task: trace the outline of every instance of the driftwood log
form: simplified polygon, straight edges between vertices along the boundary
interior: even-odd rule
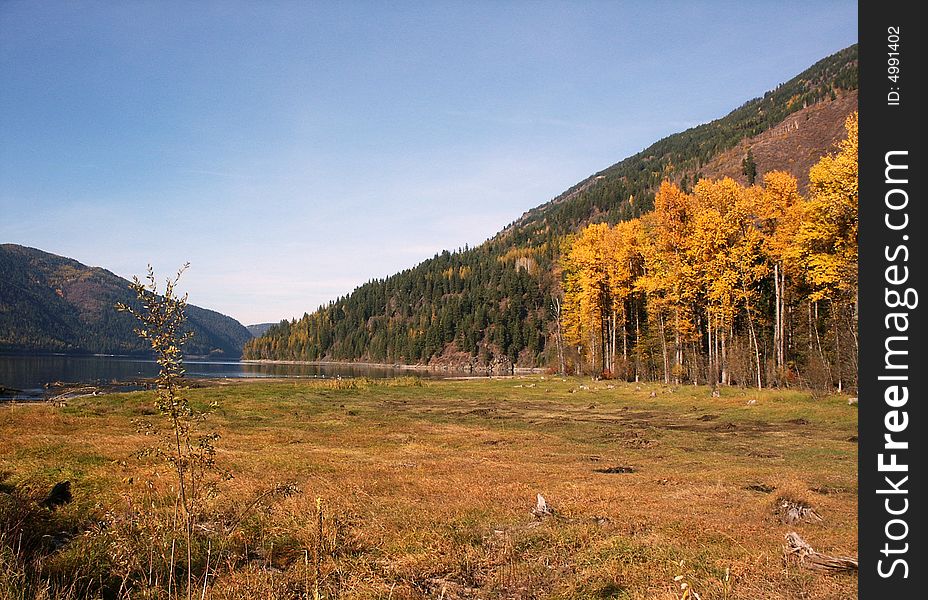
[[[817,552],[796,532],[790,532],[786,534],[786,546],[784,550],[784,557],[787,562],[794,561],[800,566],[814,571],[827,573],[854,572],[858,571],[858,560],[850,557],[834,557]]]

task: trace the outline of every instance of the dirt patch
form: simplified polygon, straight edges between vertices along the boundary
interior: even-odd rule
[[[624,430],[620,432],[614,432],[608,435],[608,438],[615,439],[622,445],[627,448],[637,449],[648,448],[657,444],[656,440],[649,436],[645,430],[639,430],[634,429],[630,430]]]
[[[706,414],[697,418],[697,420],[702,421],[711,421],[715,420],[719,418],[719,415],[710,414]]]
[[[636,471],[633,467],[627,466],[614,466],[610,467],[596,469],[592,470],[597,473],[608,474],[616,474],[635,473]]]
[[[480,416],[488,416],[492,413],[496,413],[496,409],[492,408],[478,408],[466,412],[465,414]]]
[[[754,491],[766,494],[770,493],[776,489],[776,487],[772,485],[761,483],[755,483],[744,487],[743,489],[750,491]]]
[[[851,493],[853,491],[845,487],[837,486],[823,485],[821,486],[813,487],[809,489],[817,494],[826,495],[831,495],[847,493]]]
[[[648,448],[655,446],[657,444],[656,440],[640,437],[633,437],[622,440],[622,444],[626,447],[635,449]]]
[[[748,456],[756,458],[764,458],[768,459],[775,458],[781,458],[781,455],[775,453],[753,450],[747,453]]]
[[[512,443],[508,440],[496,439],[491,439],[483,442],[483,445],[492,446],[508,445]]]

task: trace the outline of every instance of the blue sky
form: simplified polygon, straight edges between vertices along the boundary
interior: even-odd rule
[[[148,262],[166,276],[187,260],[192,265],[182,281],[192,303],[224,312],[247,324],[299,316],[369,280],[407,268],[441,250],[479,244],[527,210],[550,199],[582,179],[669,134],[718,117],[794,76],[817,60],[857,41],[857,2],[339,2],[0,2],[0,243],[17,243],[64,255],[127,277],[143,273]]]

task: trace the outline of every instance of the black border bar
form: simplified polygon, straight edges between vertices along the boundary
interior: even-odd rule
[[[927,537],[924,530],[925,490],[928,484],[924,468],[928,374],[922,302],[928,302],[928,296],[917,297],[924,290],[928,217],[923,209],[925,171],[923,126],[927,109],[924,96],[924,41],[928,25],[915,14],[916,3],[867,1],[859,3],[860,64],[859,121],[859,345],[859,598],[903,599],[924,597]]]

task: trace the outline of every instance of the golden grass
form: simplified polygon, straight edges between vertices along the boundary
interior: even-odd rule
[[[715,399],[707,388],[597,382],[556,378],[529,378],[453,381],[256,382],[215,386],[189,391],[194,403],[221,402],[209,425],[221,433],[217,460],[236,475],[207,506],[203,537],[214,544],[207,598],[302,598],[314,588],[313,551],[320,547],[321,590],[326,598],[587,598],[680,599],[682,582],[704,598],[784,599],[857,597],[857,577],[820,575],[786,566],[782,557],[784,533],[794,528],[820,552],[855,556],[857,533],[857,411],[840,398],[815,399],[804,393],[726,389]],[[8,484],[39,495],[56,481],[71,479],[76,500],[59,512],[78,521],[109,512],[138,522],[141,505],[153,501],[162,514],[171,501],[170,473],[153,458],[140,460],[132,456],[152,442],[131,422],[150,413],[150,392],[80,399],[65,407],[22,405],[0,407],[0,471],[9,472]],[[825,519],[821,524],[782,525],[775,516],[775,500],[783,495],[808,503]],[[540,492],[560,515],[539,520],[530,514]],[[315,528],[316,498],[323,498],[324,523],[321,541]],[[301,491],[293,495],[268,493],[282,482],[293,482]],[[128,587],[131,597],[155,597],[136,581]],[[611,467],[632,467],[631,473],[601,473]],[[205,549],[199,549],[198,573],[204,572]],[[147,547],[143,536],[134,538],[137,549]]]

